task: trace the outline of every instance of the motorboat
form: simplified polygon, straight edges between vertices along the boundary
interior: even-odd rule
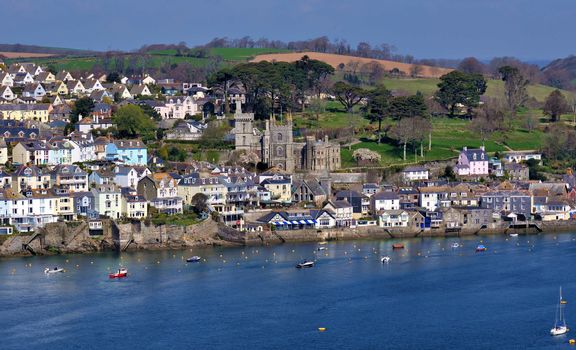
[[[327,250],[327,247],[321,246],[316,249],[319,251],[323,251]]]
[[[562,298],[562,289],[560,286],[560,294],[559,301],[556,307],[556,316],[554,328],[549,331],[552,336],[557,336],[562,335],[568,333],[569,330],[566,324],[564,312],[564,306],[567,302]]]
[[[314,261],[305,260],[295,266],[297,267],[295,268],[310,268],[314,266]]]
[[[193,256],[191,257],[186,259],[186,262],[199,262],[201,261],[201,257],[199,256]]]
[[[49,268],[45,268],[44,273],[47,274],[63,273],[64,271],[64,269],[59,267],[55,267],[51,269]]]
[[[518,237],[518,234],[517,233],[513,233],[508,236],[512,237]]]
[[[476,252],[483,252],[487,250],[487,248],[483,245],[478,245],[476,248]]]
[[[120,268],[114,273],[110,273],[109,276],[110,279],[121,278],[127,277],[128,271],[126,268]]]
[[[386,263],[386,264],[390,262],[391,260],[392,259],[388,256],[384,256],[386,257],[382,257],[381,260],[382,263]]]
[[[458,242],[454,242],[453,244],[452,242],[451,248],[455,249],[460,247],[460,244]]]
[[[405,248],[404,244],[400,243],[393,244],[393,249],[403,249]]]

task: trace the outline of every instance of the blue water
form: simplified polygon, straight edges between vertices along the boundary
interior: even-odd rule
[[[552,337],[547,334],[553,325],[559,285],[563,287],[565,297],[569,302],[566,309],[568,324],[576,327],[576,285],[574,270],[576,259],[576,234],[467,238],[460,240],[462,249],[449,248],[456,239],[405,240],[406,250],[392,252],[391,241],[353,241],[328,243],[328,251],[316,252],[317,244],[305,244],[242,248],[216,248],[157,252],[0,259],[0,349],[369,349],[569,349],[568,341],[576,332],[562,337]],[[120,264],[129,268],[129,278],[110,281],[106,274]],[[301,259],[314,257],[318,261],[313,269],[298,270],[293,266]],[[65,267],[65,274],[45,276],[42,269],[56,265]],[[182,257],[199,255],[207,259],[202,263],[186,264]],[[480,242],[487,246],[488,252],[475,253],[474,249]],[[383,265],[378,258],[385,255],[392,256],[391,264]],[[327,327],[326,332],[319,332],[318,327]]]

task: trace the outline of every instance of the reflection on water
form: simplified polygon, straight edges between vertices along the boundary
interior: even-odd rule
[[[392,241],[363,241],[329,242],[322,251],[316,243],[262,247],[218,248],[113,254],[12,258],[0,260],[0,344],[6,349],[29,348],[215,348],[279,349],[286,348],[415,348],[419,349],[448,348],[564,348],[570,336],[553,338],[547,334],[554,321],[554,308],[558,287],[562,285],[566,299],[576,301],[573,267],[576,260],[576,234],[505,237],[500,236],[441,239],[404,240],[405,249],[392,250]],[[128,279],[110,280],[107,274],[125,265],[129,270]],[[314,259],[317,265],[310,269],[296,269],[295,264],[304,259]],[[44,267],[65,267],[65,274],[44,275]],[[568,322],[576,319],[576,309],[569,303],[566,310]],[[198,254],[204,259],[198,263],[186,263],[185,258]],[[475,253],[477,244],[487,245],[487,252]],[[383,256],[392,257],[388,264],[380,263]],[[454,241],[461,247],[452,248]],[[328,329],[319,333],[319,327]]]

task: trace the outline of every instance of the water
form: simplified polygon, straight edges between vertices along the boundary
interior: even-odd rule
[[[407,240],[405,251],[391,251],[392,241],[353,241],[326,243],[327,251],[317,252],[318,244],[307,244],[246,248],[198,249],[186,251],[138,252],[134,253],[0,259],[0,348],[6,349],[298,349],[561,349],[569,347],[568,340],[576,334],[553,338],[547,334],[553,325],[559,285],[562,285],[567,304],[566,312],[568,324],[576,327],[576,284],[573,267],[576,260],[576,234],[538,236],[465,238],[460,241],[464,247],[451,249],[454,239]],[[120,264],[129,268],[129,278],[110,281],[106,274]],[[315,268],[302,270],[293,267],[297,261],[315,256],[318,260]],[[44,276],[43,268],[65,266],[65,274]],[[207,262],[187,264],[181,258],[200,254]],[[481,239],[488,249],[486,253],[475,253],[474,249]],[[379,258],[386,255],[393,257],[389,265],[382,264]],[[319,332],[318,327],[327,327],[326,332]]]

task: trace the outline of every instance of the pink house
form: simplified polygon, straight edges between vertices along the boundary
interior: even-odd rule
[[[489,174],[488,169],[488,157],[485,151],[484,145],[477,149],[469,149],[465,146],[460,153],[457,164],[455,169],[457,175],[462,176],[484,176]]]

